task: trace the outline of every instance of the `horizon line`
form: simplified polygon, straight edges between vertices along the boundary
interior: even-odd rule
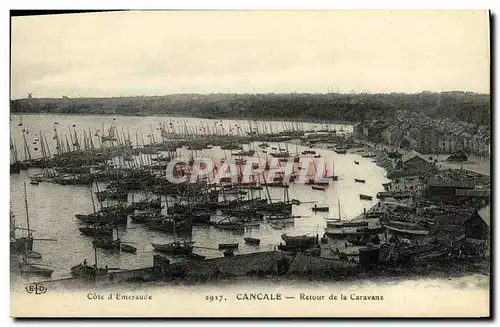
[[[490,93],[486,93],[467,90],[432,91],[427,90],[423,90],[419,92],[358,92],[354,91],[350,92],[269,92],[265,93],[261,92],[219,92],[201,93],[197,92],[193,93],[186,92],[172,93],[160,95],[125,95],[103,96],[80,96],[74,97],[63,95],[59,97],[33,97],[30,99],[65,99],[64,97],[71,99],[102,99],[125,98],[157,97],[164,97],[182,95],[200,95],[204,96],[217,95],[397,95],[437,94],[456,93],[462,93],[480,95],[491,95]],[[10,101],[23,100],[29,100],[28,96],[23,98],[10,98]]]

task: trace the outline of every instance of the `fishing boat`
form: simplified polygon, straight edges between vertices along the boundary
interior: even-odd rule
[[[248,237],[245,237],[244,240],[246,243],[253,245],[260,245],[260,239]]]
[[[325,178],[330,179],[334,181],[338,181],[339,177],[340,176],[335,175],[334,170],[334,164],[332,161],[332,175],[329,175],[325,173]]]
[[[359,179],[355,178],[354,181],[358,183],[365,183],[366,181],[367,180],[361,179]]]
[[[311,188],[315,190],[325,191],[327,188],[327,187],[320,185],[311,185]]]
[[[310,178],[305,184],[308,185],[323,186],[327,186],[329,185],[329,181],[319,181]]]
[[[218,246],[219,250],[228,249],[237,249],[238,247],[238,243],[220,243],[222,244],[218,244]]]
[[[131,214],[131,218],[132,222],[137,223],[147,223],[153,221],[162,217],[159,213],[155,212],[143,212],[145,213],[140,213],[132,215]]]
[[[146,225],[149,229],[161,231],[166,232],[191,232],[193,226],[190,222],[185,220],[179,221],[175,219],[165,218],[166,219],[155,220],[148,223]]]
[[[88,259],[84,259],[83,262],[70,268],[71,275],[76,278],[80,278],[90,280],[95,280],[97,276],[102,276],[108,274],[108,267],[102,268],[98,268],[98,262],[97,249],[94,245],[94,265],[88,265],[87,260]]]
[[[108,199],[112,200],[125,201],[128,199],[128,194],[126,191],[110,190],[102,190],[104,191],[96,192],[95,194],[98,200],[101,201]]]
[[[331,220],[327,221],[327,228],[368,228],[368,222],[366,221],[357,221],[353,222],[347,221],[342,221],[335,219],[337,220]]]
[[[325,235],[329,238],[333,239],[344,238],[349,235],[357,233],[357,228],[363,228],[368,227],[368,221],[343,221],[341,217],[341,212],[340,199],[338,199],[338,218],[334,219],[330,219],[326,220],[327,226],[325,229]]]
[[[97,224],[93,227],[83,227],[79,228],[79,230],[83,235],[96,237],[103,236],[112,236],[113,232],[113,228],[100,225],[98,225]]]
[[[374,198],[371,196],[363,194],[359,194],[360,199],[363,200],[371,200]]]
[[[392,192],[378,192],[376,196],[379,199],[384,199],[388,197],[391,197],[392,196]]]
[[[418,236],[423,236],[428,235],[430,231],[426,228],[418,224],[414,223],[404,222],[391,220],[384,226],[386,227],[388,231],[398,234]]]
[[[92,224],[100,223],[107,224],[116,224],[114,225],[123,224],[127,224],[128,217],[127,214],[120,212],[96,212],[98,213],[86,214],[88,215],[80,214],[75,214],[75,217],[79,220],[85,223]]]
[[[175,242],[163,244],[155,243],[151,243],[155,251],[166,253],[174,255],[187,255],[192,254],[194,242],[185,242],[175,241]]]
[[[30,228],[27,202],[26,195],[26,188],[25,193],[26,217],[27,227],[26,229],[20,227],[16,227],[15,217],[10,210],[10,249],[12,253],[23,254],[27,252],[31,252],[33,249],[33,237]],[[27,230],[27,236],[20,237],[16,237],[16,229]]]
[[[329,207],[327,206],[318,206],[315,204],[311,209],[312,211],[317,212],[327,212],[329,211]]]
[[[336,148],[334,151],[338,154],[345,154],[347,153],[346,149],[340,148]]]
[[[310,154],[315,155],[316,153],[315,151],[311,150],[306,150],[302,152],[302,155],[305,155]]]
[[[93,246],[97,248],[99,248],[111,250],[120,249],[120,247],[121,243],[119,239],[115,240],[113,240],[110,238],[101,237],[103,238],[97,238],[93,240],[92,241]]]
[[[122,241],[118,234],[118,230],[116,230],[116,239],[113,239],[113,233],[110,235],[101,235],[95,238],[92,242],[94,248],[100,248],[110,250],[115,250],[122,251],[128,253],[136,253],[137,249],[134,247],[129,245]]]
[[[54,271],[55,270],[42,267],[41,266],[40,264],[33,264],[26,262],[22,262],[24,263],[20,263],[20,270],[21,274],[36,275],[42,276],[45,277],[50,277]]]
[[[81,278],[91,280],[95,280],[97,276],[107,275],[108,273],[108,269],[104,268],[96,268],[96,265],[91,266],[87,265],[86,261],[84,261],[84,262],[70,268],[71,273],[73,277],[77,278]]]
[[[20,242],[17,246],[23,245],[25,247],[22,249],[18,249],[19,252],[23,253],[23,261],[19,265],[20,270],[21,274],[38,275],[46,277],[50,277],[54,269],[45,268],[41,266],[46,266],[48,265],[40,264],[34,264],[29,262],[28,258],[40,259],[42,256],[41,254],[32,250],[32,245],[33,239],[29,227],[29,219],[27,199],[26,186],[26,182],[24,182],[25,198],[26,213],[27,221],[28,238],[27,238],[30,242],[26,241]],[[11,224],[14,224],[13,228],[11,232],[15,231],[15,222],[13,222],[13,216],[11,213]],[[13,234],[15,241],[17,240]]]

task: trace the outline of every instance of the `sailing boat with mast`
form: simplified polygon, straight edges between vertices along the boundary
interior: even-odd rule
[[[327,219],[327,226],[325,229],[325,234],[330,238],[342,238],[351,235],[356,235],[359,229],[368,227],[368,221],[342,221],[341,212],[340,199],[338,199],[338,219]]]
[[[45,266],[49,267],[48,265],[36,263],[37,264],[31,263],[28,260],[27,251],[24,257],[23,256],[23,260],[20,264],[20,270],[21,274],[38,275],[40,275],[46,277],[50,277],[52,274],[54,270],[52,269],[42,267]]]
[[[98,265],[97,249],[94,246],[94,255],[95,265],[88,265],[86,259],[81,263],[77,265],[70,268],[72,276],[77,278],[81,278],[91,280],[95,280],[97,276],[108,275],[108,268],[99,268]]]
[[[151,243],[155,251],[169,254],[174,255],[192,255],[193,251],[193,245],[194,243],[191,238],[191,232],[190,235],[190,241],[181,242],[177,240],[176,224],[174,220],[173,227],[174,242],[164,244],[156,243]]]
[[[328,175],[324,177],[330,179],[332,179],[334,181],[338,181],[339,176],[335,175],[334,170],[334,163],[332,160],[332,175]]]
[[[26,182],[24,182],[25,200],[25,205],[27,221],[28,240],[32,242],[23,242],[24,247],[23,260],[20,264],[20,268],[21,274],[33,274],[45,276],[50,277],[54,270],[52,269],[44,268],[41,266],[48,266],[43,264],[35,264],[28,262],[28,258],[30,258],[30,253],[33,258],[41,258],[41,254],[36,252],[32,251],[32,244],[33,240],[31,232],[29,226],[29,218],[28,207],[26,186]]]
[[[137,248],[127,244],[125,244],[129,242],[123,242],[119,236],[118,234],[118,230],[116,230],[117,238],[113,240],[113,234],[111,234],[111,237],[107,236],[102,236],[93,240],[92,242],[94,247],[99,248],[101,248],[111,250],[120,250],[124,252],[131,253],[136,253],[137,249]]]

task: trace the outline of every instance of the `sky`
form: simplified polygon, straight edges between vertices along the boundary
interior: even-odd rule
[[[13,17],[11,25],[11,99],[26,98],[29,92],[35,97],[101,97],[174,94],[179,93],[273,93],[304,92],[308,93],[347,92],[388,93],[394,92],[417,93],[423,91],[470,91],[489,94],[489,26],[487,13],[483,11],[275,11],[161,11],[152,12],[127,12],[75,14],[23,17]]]

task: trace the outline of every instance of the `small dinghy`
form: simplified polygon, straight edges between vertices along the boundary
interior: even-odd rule
[[[26,255],[28,257],[26,258],[33,259],[40,259],[42,258],[42,254],[38,252],[34,251],[28,251]]]
[[[54,270],[52,269],[44,268],[39,265],[27,263],[26,264],[25,262],[20,264],[20,268],[21,274],[36,275],[40,276],[49,277],[51,276]]]
[[[354,164],[359,165],[359,162],[358,161],[354,161]]]
[[[354,181],[358,183],[365,183],[365,180],[361,179],[356,179],[355,177]]]
[[[243,239],[245,240],[245,242],[252,245],[259,245],[260,243],[260,239],[253,238],[247,237]]]
[[[360,199],[363,200],[372,200],[373,198],[372,196],[361,194],[359,194]]]
[[[238,247],[238,243],[230,243],[226,244],[219,244],[218,246],[219,250],[226,249],[237,249]]]
[[[311,188],[315,190],[325,191],[327,187],[319,185],[312,185]]]
[[[137,248],[134,247],[130,245],[126,244],[121,244],[121,249],[122,251],[127,253],[131,253],[135,254],[137,252]]]
[[[327,212],[329,211],[329,207],[327,206],[318,206],[316,205],[310,209],[315,212]]]

